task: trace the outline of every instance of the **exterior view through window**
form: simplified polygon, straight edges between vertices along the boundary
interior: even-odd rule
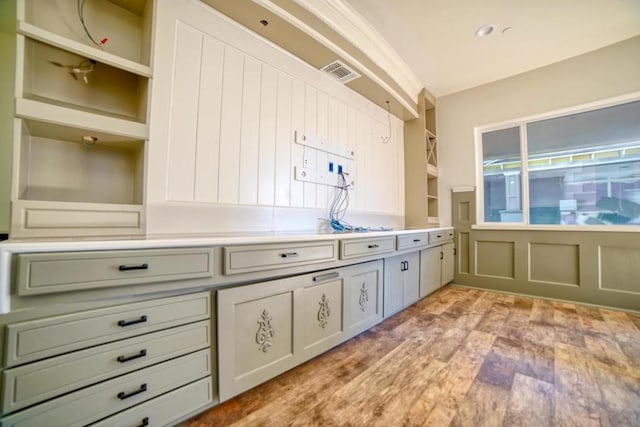
[[[499,222],[539,224],[640,225],[640,100],[612,106],[541,120],[525,122],[506,128],[481,132],[484,219],[486,223]]]

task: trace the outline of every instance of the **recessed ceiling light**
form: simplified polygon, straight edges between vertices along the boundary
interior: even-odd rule
[[[478,28],[475,33],[477,37],[483,37],[487,36],[493,32],[496,28],[496,26],[491,24],[485,24]]]

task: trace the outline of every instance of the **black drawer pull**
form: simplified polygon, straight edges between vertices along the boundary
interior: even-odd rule
[[[144,419],[143,417],[142,423],[137,426],[138,427],[145,427],[149,425],[149,417],[145,417]]]
[[[377,244],[371,244],[369,245],[368,246],[369,249],[379,248],[379,245]]]
[[[313,279],[311,279],[315,282],[318,282],[327,280],[339,277],[339,273],[337,272],[331,272],[329,273],[328,273],[313,277]]]
[[[291,258],[299,256],[297,252],[289,252],[287,253],[281,253],[280,256],[282,258]]]
[[[442,235],[438,235],[435,237],[439,238],[442,238]]]
[[[125,265],[120,265],[118,269],[121,271],[141,270],[146,270],[150,267],[147,263],[143,263],[145,264],[129,266]]]
[[[140,352],[134,355],[128,357],[123,355],[117,357],[117,361],[121,363],[123,363],[142,357],[146,356],[147,352],[146,349],[141,349]]]
[[[117,396],[120,400],[124,400],[131,397],[146,391],[147,389],[147,384],[143,383],[138,390],[128,393],[123,392],[119,392]]]
[[[143,315],[139,317],[141,318],[135,320],[129,321],[121,320],[117,322],[120,327],[124,327],[140,323],[143,323],[147,321],[147,315]]]
[[[421,239],[413,239],[413,242],[416,243],[421,241]]]

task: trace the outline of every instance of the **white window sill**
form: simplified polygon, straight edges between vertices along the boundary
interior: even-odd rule
[[[476,230],[488,230],[511,231],[570,231],[593,232],[640,232],[640,225],[612,225],[608,226],[604,225],[530,225],[510,223],[487,223],[483,224],[476,224],[471,226],[471,229]]]

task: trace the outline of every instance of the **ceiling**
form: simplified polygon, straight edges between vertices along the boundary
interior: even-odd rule
[[[534,1],[474,0],[345,0],[382,35],[413,70],[429,91],[438,97],[508,77],[591,51],[640,35],[640,0],[538,0]],[[497,28],[493,33],[483,38],[475,36],[476,29],[485,24],[494,24]]]

